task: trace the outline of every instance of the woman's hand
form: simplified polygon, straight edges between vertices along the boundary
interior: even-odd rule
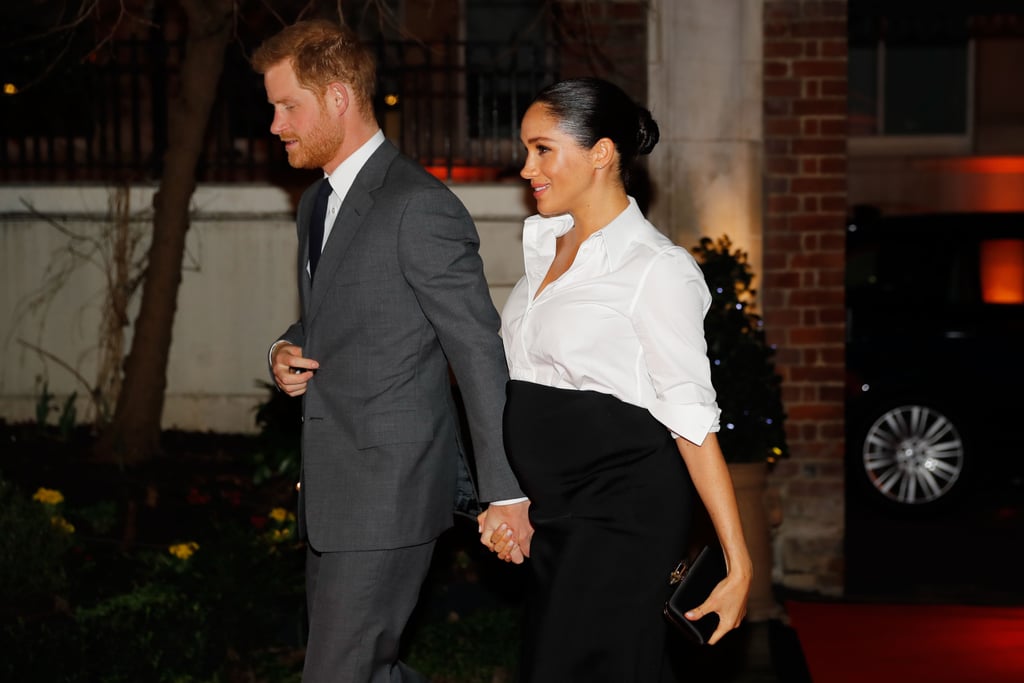
[[[718,626],[707,642],[712,646],[730,631],[738,627],[746,615],[752,577],[752,565],[748,563],[745,567],[730,568],[726,578],[721,581],[702,604],[686,612],[685,617],[693,622],[712,612],[718,613],[719,618]]]
[[[534,530],[528,519],[529,500],[509,505],[491,505],[478,516],[478,529],[481,533],[480,540],[483,545],[497,554],[503,561],[521,564],[529,554],[529,545]]]

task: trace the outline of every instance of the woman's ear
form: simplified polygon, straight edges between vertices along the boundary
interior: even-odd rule
[[[591,149],[592,161],[596,169],[602,169],[611,165],[614,161],[616,150],[614,143],[611,139],[606,137],[598,140]]]

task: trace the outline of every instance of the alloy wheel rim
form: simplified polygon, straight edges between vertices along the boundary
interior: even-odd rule
[[[943,414],[926,406],[905,405],[888,410],[872,424],[865,438],[862,452],[864,469],[869,481],[876,491],[887,498],[901,504],[916,505],[934,502],[947,495],[957,483],[964,469],[964,450],[962,438],[952,421]]]

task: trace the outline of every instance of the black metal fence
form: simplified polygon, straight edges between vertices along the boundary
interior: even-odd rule
[[[167,98],[179,78],[181,44],[139,40],[114,43],[95,61],[77,64],[26,92],[0,95],[0,181],[144,181],[159,178],[168,137]],[[467,41],[435,43],[385,41],[375,45],[379,64],[378,116],[385,133],[407,153],[446,178],[489,179],[516,171],[522,156],[517,124],[531,97],[542,87],[559,77],[558,50],[555,45],[538,43],[515,46]],[[207,128],[206,146],[199,170],[200,181],[281,181],[290,175],[282,145],[269,131],[272,112],[259,75],[255,74],[240,50],[229,50],[216,103]]]

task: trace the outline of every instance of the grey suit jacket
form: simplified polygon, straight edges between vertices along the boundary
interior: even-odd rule
[[[475,226],[465,207],[445,185],[385,141],[365,164],[343,202],[323,252],[313,286],[306,271],[308,231],[316,185],[306,190],[298,206],[298,282],[302,317],[280,337],[303,347],[303,355],[320,363],[303,396],[302,467],[299,507],[300,528],[314,549],[324,551],[395,548],[426,542],[451,526],[463,448],[450,384],[449,363],[464,399],[481,501],[499,500],[523,495],[503,455],[502,422],[507,369],[499,333],[500,323],[485,282]]]

